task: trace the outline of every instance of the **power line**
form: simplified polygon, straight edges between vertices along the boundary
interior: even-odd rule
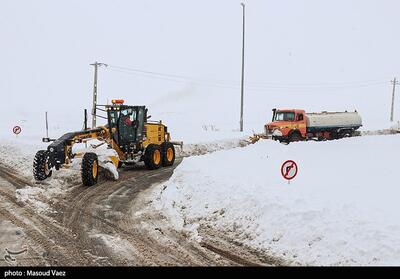
[[[388,84],[389,81],[376,80],[374,81],[363,81],[319,83],[285,83],[263,82],[245,82],[246,87],[251,91],[282,90],[286,91],[289,90],[312,90],[319,89],[317,90],[338,89],[346,89],[367,87]],[[185,83],[190,82],[207,86],[230,89],[240,89],[240,83],[231,81],[221,80],[203,79],[187,76],[157,72],[113,65],[108,65],[109,70],[135,76],[143,76],[149,78],[160,79],[175,82]]]
[[[321,83],[283,83],[261,82],[252,82],[249,84],[256,86],[267,86],[276,87],[280,88],[281,87],[290,88],[292,87],[297,88],[306,87],[304,88],[333,87],[339,87],[343,86],[345,87],[349,86],[372,85],[379,84],[388,83],[388,81],[376,80],[374,81],[365,81],[351,82]]]
[[[118,72],[130,75],[139,76],[143,76],[148,78],[152,78],[181,83],[193,82],[191,83],[202,84],[208,86],[223,88],[233,89],[237,89],[239,87],[233,86],[225,85],[217,83],[214,83],[210,81],[190,79],[180,79],[168,77],[160,76],[154,76],[139,72],[137,73],[126,71],[114,69],[109,69],[112,71]]]
[[[180,75],[163,73],[151,71],[149,71],[137,69],[112,65],[109,65],[110,69],[113,70],[117,69],[121,71],[131,72],[136,73],[144,74],[153,76],[157,76],[167,78],[171,78],[181,80],[185,80],[197,82],[202,82],[219,83],[223,84],[230,83],[227,81],[214,80],[206,79],[201,79],[193,77]]]
[[[278,89],[287,89],[294,90],[292,89],[300,90],[319,89],[317,90],[326,89],[332,89],[351,88],[368,87],[377,85],[388,84],[388,81],[379,81],[381,82],[367,83],[361,83],[357,84],[357,83],[346,85],[339,85],[341,84],[333,85],[335,84],[329,85],[325,85],[305,86],[276,86],[273,85],[269,86],[255,86],[249,85],[247,86],[257,88]]]

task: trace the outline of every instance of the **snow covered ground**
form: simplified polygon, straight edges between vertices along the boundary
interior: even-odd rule
[[[177,228],[193,231],[193,237],[197,237],[197,227],[205,224],[218,228],[239,241],[256,248],[264,250],[293,264],[324,265],[400,265],[400,213],[398,200],[400,193],[398,185],[398,164],[395,152],[400,144],[400,135],[359,137],[325,142],[302,142],[286,145],[267,140],[242,148],[185,158],[168,182],[160,186],[154,195],[154,206],[168,215]],[[281,164],[288,159],[294,159],[299,167],[298,176],[289,184],[281,177],[280,170]]]
[[[64,169],[60,171],[53,171],[53,176],[44,181],[40,182],[36,182],[33,177],[33,159],[37,151],[41,149],[45,149],[46,145],[41,143],[37,143],[31,142],[29,145],[24,139],[16,138],[12,141],[10,140],[0,139],[0,167],[2,166],[12,170],[15,174],[20,175],[28,184],[23,188],[16,190],[16,196],[18,200],[23,203],[28,204],[34,208],[38,213],[47,212],[51,212],[49,203],[55,203],[60,196],[71,189],[71,184],[75,184],[80,178],[80,172],[75,169]]]
[[[216,152],[208,155],[185,158],[169,182],[159,187],[155,194],[155,206],[168,214],[176,227],[191,231],[194,239],[198,238],[197,227],[202,224],[212,224],[243,242],[254,247],[265,250],[292,263],[311,264],[400,264],[400,239],[396,238],[400,231],[400,223],[396,211],[395,160],[392,156],[394,146],[399,144],[400,138],[396,136],[371,136],[328,142],[302,142],[285,146],[269,140],[246,147],[245,139],[254,132],[248,128],[243,134],[221,120],[214,121],[209,116],[204,119],[196,111],[194,101],[186,110],[174,108],[174,113],[163,112],[160,107],[155,118],[163,118],[169,127],[173,140],[184,141],[183,150],[178,150],[183,157]],[[16,191],[19,200],[32,206],[39,212],[49,212],[49,201],[54,202],[61,196],[71,189],[72,184],[79,185],[80,173],[75,169],[56,171],[52,177],[42,183],[36,183],[32,178],[32,163],[35,152],[47,146],[39,141],[45,133],[39,129],[43,121],[35,114],[36,119],[29,113],[18,123],[24,131],[17,137],[9,132],[14,122],[1,121],[5,132],[0,137],[0,162],[26,177],[32,185]],[[279,172],[280,164],[287,159],[295,159],[300,165],[299,176],[289,185],[281,179]],[[79,119],[60,117],[57,123],[50,126],[50,137],[58,137],[67,131],[80,130]],[[262,116],[254,131],[261,131],[263,119],[268,119]],[[391,125],[382,124],[376,127],[386,128]]]
[[[80,158],[76,158],[69,169],[54,170],[52,176],[44,181],[38,182],[33,179],[32,169],[33,159],[37,151],[43,149],[47,149],[47,144],[41,143],[39,134],[35,136],[33,131],[28,130],[26,134],[17,136],[6,136],[0,137],[0,164],[23,176],[32,185],[27,185],[23,188],[16,191],[18,200],[34,207],[39,213],[46,212],[50,212],[49,202],[54,203],[61,196],[72,189],[70,185],[80,185]],[[183,149],[177,147],[177,156],[187,156],[203,154],[219,150],[235,148],[247,144],[245,141],[246,138],[239,133],[227,133],[216,131],[199,131],[198,143],[184,143]],[[119,174],[115,167],[109,160],[109,155],[115,155],[113,150],[105,149],[105,144],[95,150],[90,148],[90,144],[98,144],[99,142],[95,140],[88,143],[87,150],[83,144],[78,144],[73,147],[76,152],[96,152],[99,156],[99,162],[101,167],[108,170],[106,176],[110,179],[118,180]],[[191,139],[195,142],[195,136]]]

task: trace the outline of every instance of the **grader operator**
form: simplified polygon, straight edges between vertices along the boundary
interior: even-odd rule
[[[130,106],[124,105],[124,100],[113,100],[111,105],[106,105],[105,110],[107,114],[107,124],[93,129],[89,129],[65,134],[55,141],[48,138],[43,139],[44,143],[53,141],[46,150],[41,150],[36,153],[33,164],[33,173],[36,180],[41,181],[51,176],[53,168],[57,170],[63,167],[69,167],[75,159],[81,160],[81,173],[82,181],[85,186],[91,186],[97,183],[99,171],[99,162],[98,155],[94,152],[73,152],[73,144],[85,142],[89,140],[95,139],[107,145],[107,148],[114,150],[109,157],[109,162],[112,162],[116,168],[120,167],[124,164],[133,164],[143,161],[146,167],[151,170],[160,168],[162,166],[170,166],[174,164],[175,158],[175,152],[174,143],[170,141],[170,134],[167,128],[161,121],[157,122],[148,121],[147,110],[146,106]]]

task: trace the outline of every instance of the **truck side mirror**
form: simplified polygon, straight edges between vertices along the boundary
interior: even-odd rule
[[[151,115],[147,116],[147,119],[150,119],[151,117]]]

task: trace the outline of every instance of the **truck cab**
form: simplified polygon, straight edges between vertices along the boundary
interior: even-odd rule
[[[273,113],[272,122],[265,125],[265,132],[267,136],[271,135],[273,139],[281,141],[298,141],[306,138],[307,131],[306,130],[306,115],[304,110],[298,109],[273,109]]]

